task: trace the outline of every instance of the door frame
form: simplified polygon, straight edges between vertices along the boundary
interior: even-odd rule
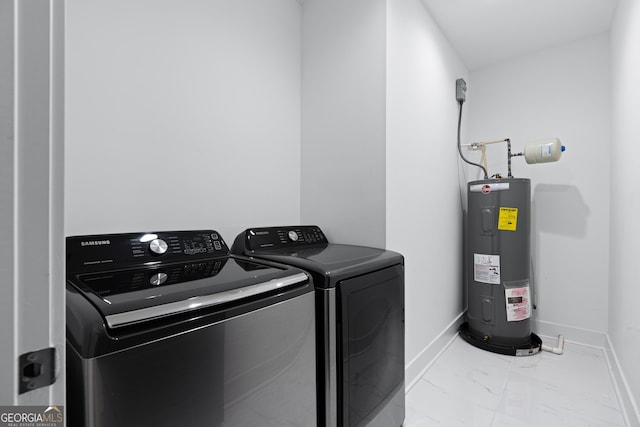
[[[0,349],[0,405],[32,405],[63,406],[65,402],[65,345],[64,210],[64,34],[65,0],[0,0],[0,278],[0,331],[3,345]],[[56,349],[52,368],[56,381],[52,384],[20,393],[20,384],[24,375],[19,363],[20,356],[46,348]]]

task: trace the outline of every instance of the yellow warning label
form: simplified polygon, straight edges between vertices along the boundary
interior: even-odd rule
[[[498,229],[508,231],[516,231],[517,227],[518,208],[500,207],[498,222]]]

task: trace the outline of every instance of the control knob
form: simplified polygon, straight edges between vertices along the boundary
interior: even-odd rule
[[[298,240],[298,236],[297,232],[293,230],[288,232],[288,236],[291,241],[296,242]]]
[[[167,252],[168,247],[167,243],[163,240],[158,238],[153,240],[152,240],[149,245],[149,250],[154,254],[158,255],[162,255]]]
[[[159,273],[153,274],[150,278],[149,282],[151,285],[158,286],[164,284],[167,280],[168,279],[168,275],[166,273],[162,272],[157,272]]]

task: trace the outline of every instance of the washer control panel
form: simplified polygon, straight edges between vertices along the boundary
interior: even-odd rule
[[[239,253],[254,253],[262,251],[279,250],[290,248],[297,248],[324,245],[328,244],[326,237],[320,228],[316,226],[284,226],[282,227],[254,228],[246,230],[237,237],[234,243],[234,252]]]
[[[196,231],[177,231],[94,235],[67,237],[66,241],[67,249],[67,271],[79,272],[155,264],[163,262],[188,262],[194,259],[228,256],[229,250],[221,236],[215,230],[200,230]],[[153,280],[160,282],[162,277]]]

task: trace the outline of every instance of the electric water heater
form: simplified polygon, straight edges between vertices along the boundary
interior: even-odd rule
[[[468,183],[468,199],[466,265],[466,285],[468,305],[466,321],[460,328],[460,334],[467,341],[477,347],[498,353],[519,356],[538,353],[542,343],[540,338],[531,331],[532,301],[533,297],[530,279],[530,259],[531,187],[529,179],[509,178],[505,179],[485,179]]]

